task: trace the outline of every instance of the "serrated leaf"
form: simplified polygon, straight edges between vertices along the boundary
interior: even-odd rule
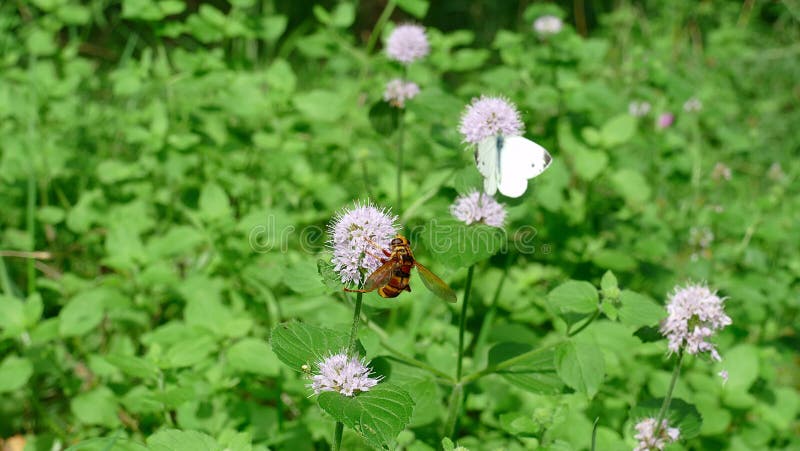
[[[324,392],[319,395],[318,400],[320,407],[333,417],[355,431],[372,447],[382,449],[389,449],[399,433],[404,429],[409,422],[413,411],[414,403],[410,395],[403,389],[388,383],[381,383],[368,391],[352,397],[344,396],[337,392]]]
[[[117,414],[117,402],[113,393],[108,387],[100,386],[88,392],[82,393],[71,399],[70,406],[71,410],[80,422],[87,425],[101,425],[109,427],[114,427],[120,424]]]
[[[594,312],[598,307],[599,297],[596,289],[590,282],[570,280],[554,288],[548,295],[548,300],[551,306],[562,313],[568,312],[589,313]]]
[[[147,446],[152,451],[218,451],[223,448],[211,437],[203,433],[189,430],[185,431],[174,429],[167,429],[158,432],[147,438]]]
[[[444,220],[433,221],[426,225],[421,237],[423,243],[436,260],[454,269],[465,268],[489,258],[504,249],[507,244],[507,237],[502,229],[481,224],[466,225],[459,221],[448,219]]]
[[[668,427],[677,427],[680,431],[680,439],[684,440],[696,437],[700,432],[703,420],[695,406],[677,398],[673,398],[670,402],[669,408],[665,416],[668,422]],[[645,418],[657,418],[663,403],[663,398],[650,399],[641,403],[637,406],[631,409],[629,416],[635,423]]]
[[[349,336],[341,332],[297,322],[289,322],[277,325],[272,331],[270,339],[273,351],[278,358],[285,364],[297,371],[302,371],[302,365],[310,365],[320,360],[327,355],[346,349],[349,343]]]
[[[620,321],[624,324],[636,327],[651,326],[658,324],[666,315],[666,310],[660,305],[650,298],[641,294],[628,290],[623,290],[620,296],[620,300],[621,306],[618,311]]]
[[[564,384],[555,372],[554,359],[554,349],[548,348],[535,353],[498,372],[506,381],[520,388],[533,393],[548,394],[555,394],[561,392]],[[533,350],[532,346],[524,343],[504,342],[496,345],[491,348],[488,355],[488,362],[489,366],[494,366]]]
[[[572,388],[591,397],[596,394],[604,378],[605,364],[602,349],[591,343],[572,340],[559,345],[556,349],[555,356],[556,371],[563,381]]]

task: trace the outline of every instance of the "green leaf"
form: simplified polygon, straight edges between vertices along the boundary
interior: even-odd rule
[[[392,107],[387,101],[379,100],[369,109],[369,119],[372,126],[377,132],[385,136],[389,136],[398,128],[399,122],[399,113],[398,108]]]
[[[554,349],[548,348],[535,353],[498,372],[507,382],[529,392],[543,394],[556,394],[561,392],[564,384],[555,372],[554,357]],[[503,342],[497,344],[490,349],[488,356],[488,365],[494,366],[533,350],[533,346],[524,343],[508,342]]]
[[[112,365],[118,368],[124,373],[133,377],[145,379],[155,379],[158,374],[158,368],[153,362],[137,356],[117,354],[112,354],[104,356],[105,360]]]
[[[372,447],[382,449],[392,449],[392,444],[398,435],[408,424],[413,411],[414,403],[410,395],[404,390],[388,383],[381,383],[367,391],[352,397],[343,396],[337,392],[324,392],[319,395],[318,402],[321,408],[333,417],[358,433]]]
[[[418,19],[423,18],[426,14],[428,10],[429,6],[429,2],[426,0],[397,0],[397,6],[401,9],[410,14]]]
[[[667,419],[669,427],[677,427],[680,431],[680,440],[684,440],[694,438],[699,434],[703,420],[695,406],[677,398],[671,399],[669,408],[665,418]],[[657,418],[663,402],[663,398],[648,400],[631,409],[629,416],[636,423],[645,418]]]
[[[666,311],[664,307],[660,305],[650,298],[641,294],[628,290],[623,290],[620,297],[621,306],[618,311],[620,321],[624,324],[638,328],[644,326],[649,326],[658,324],[666,315]]]
[[[585,394],[591,398],[596,394],[604,378],[605,364],[602,350],[590,342],[571,340],[558,346],[555,353],[555,363],[557,373],[566,384],[577,391]]]
[[[105,305],[105,298],[110,290],[102,288],[92,290],[83,292],[77,295],[69,301],[59,314],[59,333],[63,336],[79,336],[95,329],[97,325],[101,322],[104,315]]]
[[[146,442],[150,451],[221,451],[222,447],[211,437],[203,433],[195,431],[189,430],[184,431],[175,429],[165,429],[154,434],[147,438]]]
[[[618,286],[618,282],[616,277],[612,271],[608,270],[604,274],[601,280],[601,290],[604,300],[607,300],[613,302],[617,301],[620,295],[620,291]]]
[[[215,183],[211,183],[204,186],[200,196],[199,203],[200,213],[202,217],[208,220],[215,220],[227,217],[232,217],[231,209],[228,196],[222,187]]]
[[[758,377],[760,366],[758,350],[755,346],[747,344],[744,344],[733,347],[724,353],[722,366],[729,372],[729,378],[725,386],[725,391],[748,391],[751,385],[755,382]]]
[[[161,366],[164,368],[178,368],[192,366],[202,361],[213,352],[217,349],[217,343],[211,335],[197,335],[181,340],[176,343],[169,349],[164,357],[164,361]]]
[[[459,221],[449,218],[444,220],[432,221],[426,225],[422,233],[422,241],[430,253],[437,260],[453,269],[466,268],[478,262],[485,260],[504,249],[507,244],[507,237],[502,229],[481,224],[475,224],[467,225]]]
[[[0,364],[0,393],[11,392],[25,386],[33,373],[33,364],[26,358],[21,358],[14,355],[9,355]]]
[[[277,376],[280,370],[277,358],[270,347],[265,341],[254,338],[245,338],[229,348],[227,352],[227,359],[229,367],[234,371],[255,373],[266,376]]]
[[[582,179],[586,181],[590,181],[597,177],[607,166],[609,159],[607,154],[602,151],[594,151],[577,148],[572,151],[573,155],[573,162],[576,174]]]
[[[554,288],[548,295],[548,300],[551,306],[562,313],[570,312],[585,313],[589,313],[593,312],[598,308],[599,296],[595,287],[590,282],[570,280]]]
[[[347,96],[338,92],[318,90],[313,90],[295,96],[293,100],[294,105],[304,116],[313,121],[332,122],[341,118],[345,113],[349,106]]]
[[[0,331],[2,331],[2,337],[13,337],[18,335],[25,330],[25,304],[22,300],[12,297],[0,294]]]
[[[114,427],[120,424],[117,414],[117,403],[114,394],[108,387],[100,386],[88,392],[82,393],[76,396],[71,400],[70,405],[71,410],[80,422],[87,425],[100,425],[110,427]]]
[[[612,118],[603,125],[600,131],[600,141],[602,145],[608,148],[622,144],[630,140],[633,136],[636,130],[636,119],[632,116],[628,114],[621,114]]]
[[[642,174],[634,170],[628,169],[621,169],[612,176],[611,180],[615,190],[625,199],[628,204],[635,205],[641,205],[651,197],[651,188]]]
[[[341,332],[297,322],[288,322],[277,325],[272,331],[271,336],[272,350],[280,361],[297,371],[303,371],[303,365],[312,365],[326,356],[346,349],[349,343],[349,336]]]

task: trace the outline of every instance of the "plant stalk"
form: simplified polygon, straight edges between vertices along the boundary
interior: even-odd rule
[[[456,380],[460,381],[462,375],[464,347],[464,339],[466,324],[467,309],[469,300],[475,265],[469,266],[467,277],[461,312],[459,328],[458,353]]]
[[[463,384],[457,383],[453,388],[449,402],[448,416],[445,424],[444,435],[446,437],[454,438],[455,432],[455,428],[463,399]]]
[[[680,370],[683,357],[683,350],[681,349],[678,354],[678,358],[675,366],[669,386],[657,418],[655,436],[658,437],[662,429],[662,423],[668,411],[673,393],[675,387],[680,373]]]

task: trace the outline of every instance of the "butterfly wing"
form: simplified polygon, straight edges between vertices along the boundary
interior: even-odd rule
[[[521,196],[527,189],[528,180],[537,176],[546,170],[552,161],[552,157],[544,148],[532,141],[522,137],[509,137],[502,140],[502,145],[499,149],[499,181],[497,185],[498,190],[505,196],[516,198]]]
[[[475,153],[476,164],[478,170],[484,178],[484,190],[487,194],[492,195],[496,192],[500,178],[500,165],[498,149],[498,145],[502,145],[503,138],[499,136],[491,136],[478,143]]]

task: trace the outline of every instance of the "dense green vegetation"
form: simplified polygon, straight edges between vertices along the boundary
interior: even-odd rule
[[[333,446],[336,421],[344,424],[343,449],[506,449],[589,450],[613,450],[634,449],[637,420],[657,414],[665,396],[674,395],[667,417],[682,433],[667,449],[800,450],[800,339],[797,326],[800,307],[800,132],[800,4],[796,1],[563,1],[555,3],[403,0],[338,2],[122,0],[22,0],[0,3],[0,398],[0,439],[9,449],[76,450],[326,449]],[[348,399],[334,392],[313,396],[308,384],[318,357],[346,348],[357,296],[345,293],[331,269],[327,227],[340,211],[366,199],[397,214],[418,260],[456,289],[458,304],[440,302],[413,273],[410,292],[390,300],[366,293],[356,347],[382,379],[375,389]],[[459,132],[459,119],[472,99],[484,94],[506,98],[520,109],[526,136],[548,149],[554,162],[518,199],[496,196],[508,209],[504,230],[455,222],[449,208],[458,195],[483,186],[470,149]],[[673,287],[693,281],[718,289],[732,322],[714,338],[723,361],[684,354],[674,393],[668,389],[676,362],[658,328]],[[388,59],[382,48],[393,27],[408,22],[425,25],[431,53],[406,67]],[[421,91],[400,110],[383,101],[384,85],[397,76],[416,82]],[[564,19],[564,29],[547,36],[533,30],[533,21],[548,14]],[[443,226],[459,246],[437,248],[430,232]],[[459,358],[459,331],[464,331],[464,359]]]

